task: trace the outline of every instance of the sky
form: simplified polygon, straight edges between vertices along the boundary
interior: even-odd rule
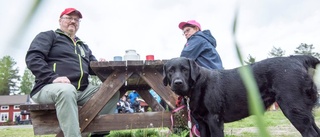
[[[0,28],[2,32],[0,35],[1,46],[0,44],[0,57],[7,55],[12,56],[16,61],[21,74],[26,67],[24,59],[31,42],[38,33],[59,28],[58,20],[61,13],[65,8],[72,7],[77,9],[82,13],[83,17],[80,23],[80,27],[76,35],[81,39],[87,43],[97,58],[104,58],[112,61],[114,56],[124,56],[126,50],[134,49],[140,55],[140,59],[144,60],[147,55],[154,55],[155,59],[167,59],[179,57],[186,40],[178,26],[181,21],[196,20],[201,24],[203,30],[209,29],[217,41],[217,49],[223,62],[224,69],[231,69],[241,66],[235,48],[232,30],[234,18],[236,14],[238,18],[235,38],[238,42],[243,59],[247,60],[249,54],[258,61],[268,58],[269,52],[275,47],[285,50],[286,55],[292,55],[297,47],[302,43],[313,44],[315,48],[315,52],[320,52],[320,0],[314,0],[303,1],[299,0],[229,0],[225,1],[217,0],[89,0],[64,0],[62,1],[50,0],[43,1],[39,9],[33,17],[30,25],[24,27],[25,33],[19,32],[19,26],[25,24],[24,20],[34,1],[32,0],[0,0],[0,18],[1,16]]]

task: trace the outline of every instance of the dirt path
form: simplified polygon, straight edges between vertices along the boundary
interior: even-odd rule
[[[268,130],[270,134],[270,136],[275,137],[301,137],[300,133],[291,125],[289,126],[285,126],[269,127]],[[257,128],[255,127],[248,127],[246,128],[231,128],[225,129],[225,134],[238,136],[241,137],[244,135],[248,134],[252,135],[253,133],[257,133]]]

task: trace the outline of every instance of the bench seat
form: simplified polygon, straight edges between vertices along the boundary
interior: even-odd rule
[[[133,129],[147,128],[154,127],[171,127],[171,122],[170,118],[172,113],[168,111],[159,111],[157,112],[131,113],[115,114],[110,114],[100,115],[94,118],[93,120],[83,132],[96,132],[116,130]],[[56,134],[60,132],[59,124],[56,115],[55,104],[24,104],[20,105],[20,109],[29,111],[32,122],[34,133],[35,135]]]

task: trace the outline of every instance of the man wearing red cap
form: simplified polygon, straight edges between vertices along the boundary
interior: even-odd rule
[[[80,19],[82,18],[82,14],[74,8],[66,8],[60,15],[59,21],[60,29],[43,32],[40,33],[34,38],[26,55],[26,62],[27,66],[35,76],[35,84],[30,95],[34,101],[40,104],[55,104],[58,121],[61,129],[66,137],[81,137],[78,118],[78,105],[83,105],[99,88],[99,86],[94,86],[89,83],[89,75],[95,75],[90,66],[90,61],[97,61],[97,60],[90,49],[76,34],[79,28]],[[114,113],[116,108],[116,104],[119,98],[119,93],[116,93],[110,100],[106,106],[101,110],[100,114]]]

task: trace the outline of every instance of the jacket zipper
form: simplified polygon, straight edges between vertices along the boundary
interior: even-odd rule
[[[54,63],[53,66],[53,71],[56,72],[56,63]]]
[[[65,34],[58,31],[55,31],[66,36],[72,41],[75,48],[75,54],[79,55],[78,56],[80,71],[80,77],[78,81],[78,85],[77,90],[79,90],[81,86],[81,82],[83,77],[83,72],[82,63],[81,54],[80,56],[77,52],[78,45],[77,47],[77,42],[81,41],[79,40],[75,41],[69,36]]]

